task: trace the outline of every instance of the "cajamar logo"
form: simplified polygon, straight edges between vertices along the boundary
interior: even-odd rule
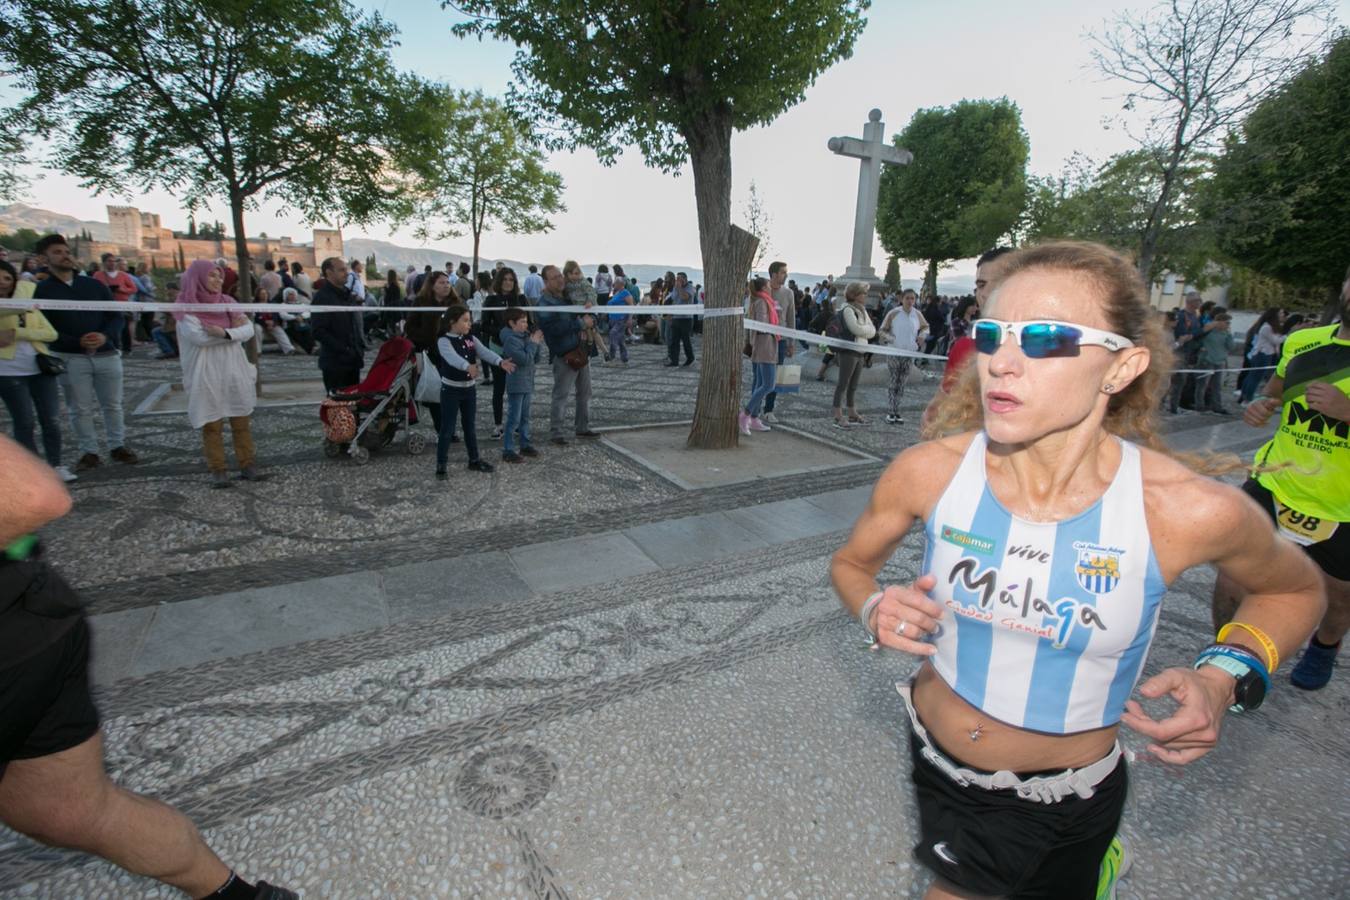
[[[944,524],[941,528],[940,535],[942,540],[967,549],[973,550],[984,555],[992,555],[996,543],[990,539],[963,531]]]

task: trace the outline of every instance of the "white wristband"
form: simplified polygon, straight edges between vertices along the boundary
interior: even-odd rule
[[[860,622],[867,636],[867,646],[876,646],[877,636],[870,623],[871,614],[884,596],[884,591],[878,590],[868,597],[861,609],[859,615]]]

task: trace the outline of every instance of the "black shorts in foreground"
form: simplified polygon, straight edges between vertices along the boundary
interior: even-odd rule
[[[99,729],[99,716],[90,694],[88,678],[89,632],[87,622],[81,619],[58,640],[36,655],[15,666],[0,669],[0,779],[9,762],[45,756],[75,747],[92,737]]]
[[[1301,545],[1306,554],[1330,577],[1342,581],[1350,581],[1350,523],[1342,523],[1330,539],[1309,545]],[[1255,500],[1268,514],[1278,530],[1276,500],[1273,493],[1254,479],[1248,479],[1242,486],[1242,490]]]
[[[1048,900],[1094,900],[1101,863],[1118,828],[1125,803],[1128,781],[1124,756],[1110,774],[1098,784],[1091,799],[1071,796],[1051,805],[1020,798],[1013,789],[989,791],[975,786],[963,787],[952,781],[921,754],[921,741],[910,728],[912,779],[916,787],[920,819],[920,841],[913,851],[918,860],[950,885],[979,895],[1013,898],[1044,898]]]

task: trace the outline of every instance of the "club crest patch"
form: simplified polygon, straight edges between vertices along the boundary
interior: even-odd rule
[[[1087,542],[1075,542],[1073,546],[1077,552],[1075,571],[1079,586],[1094,594],[1105,594],[1115,589],[1121,579],[1120,560],[1125,551],[1118,548],[1103,547]]]

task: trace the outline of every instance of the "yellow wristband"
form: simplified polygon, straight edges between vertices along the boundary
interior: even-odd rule
[[[1254,637],[1260,644],[1267,657],[1268,668],[1269,672],[1274,673],[1278,667],[1279,659],[1278,651],[1272,639],[1262,630],[1246,623],[1234,621],[1223,626],[1219,631],[1216,638],[1221,644],[1234,628],[1242,628]]]

